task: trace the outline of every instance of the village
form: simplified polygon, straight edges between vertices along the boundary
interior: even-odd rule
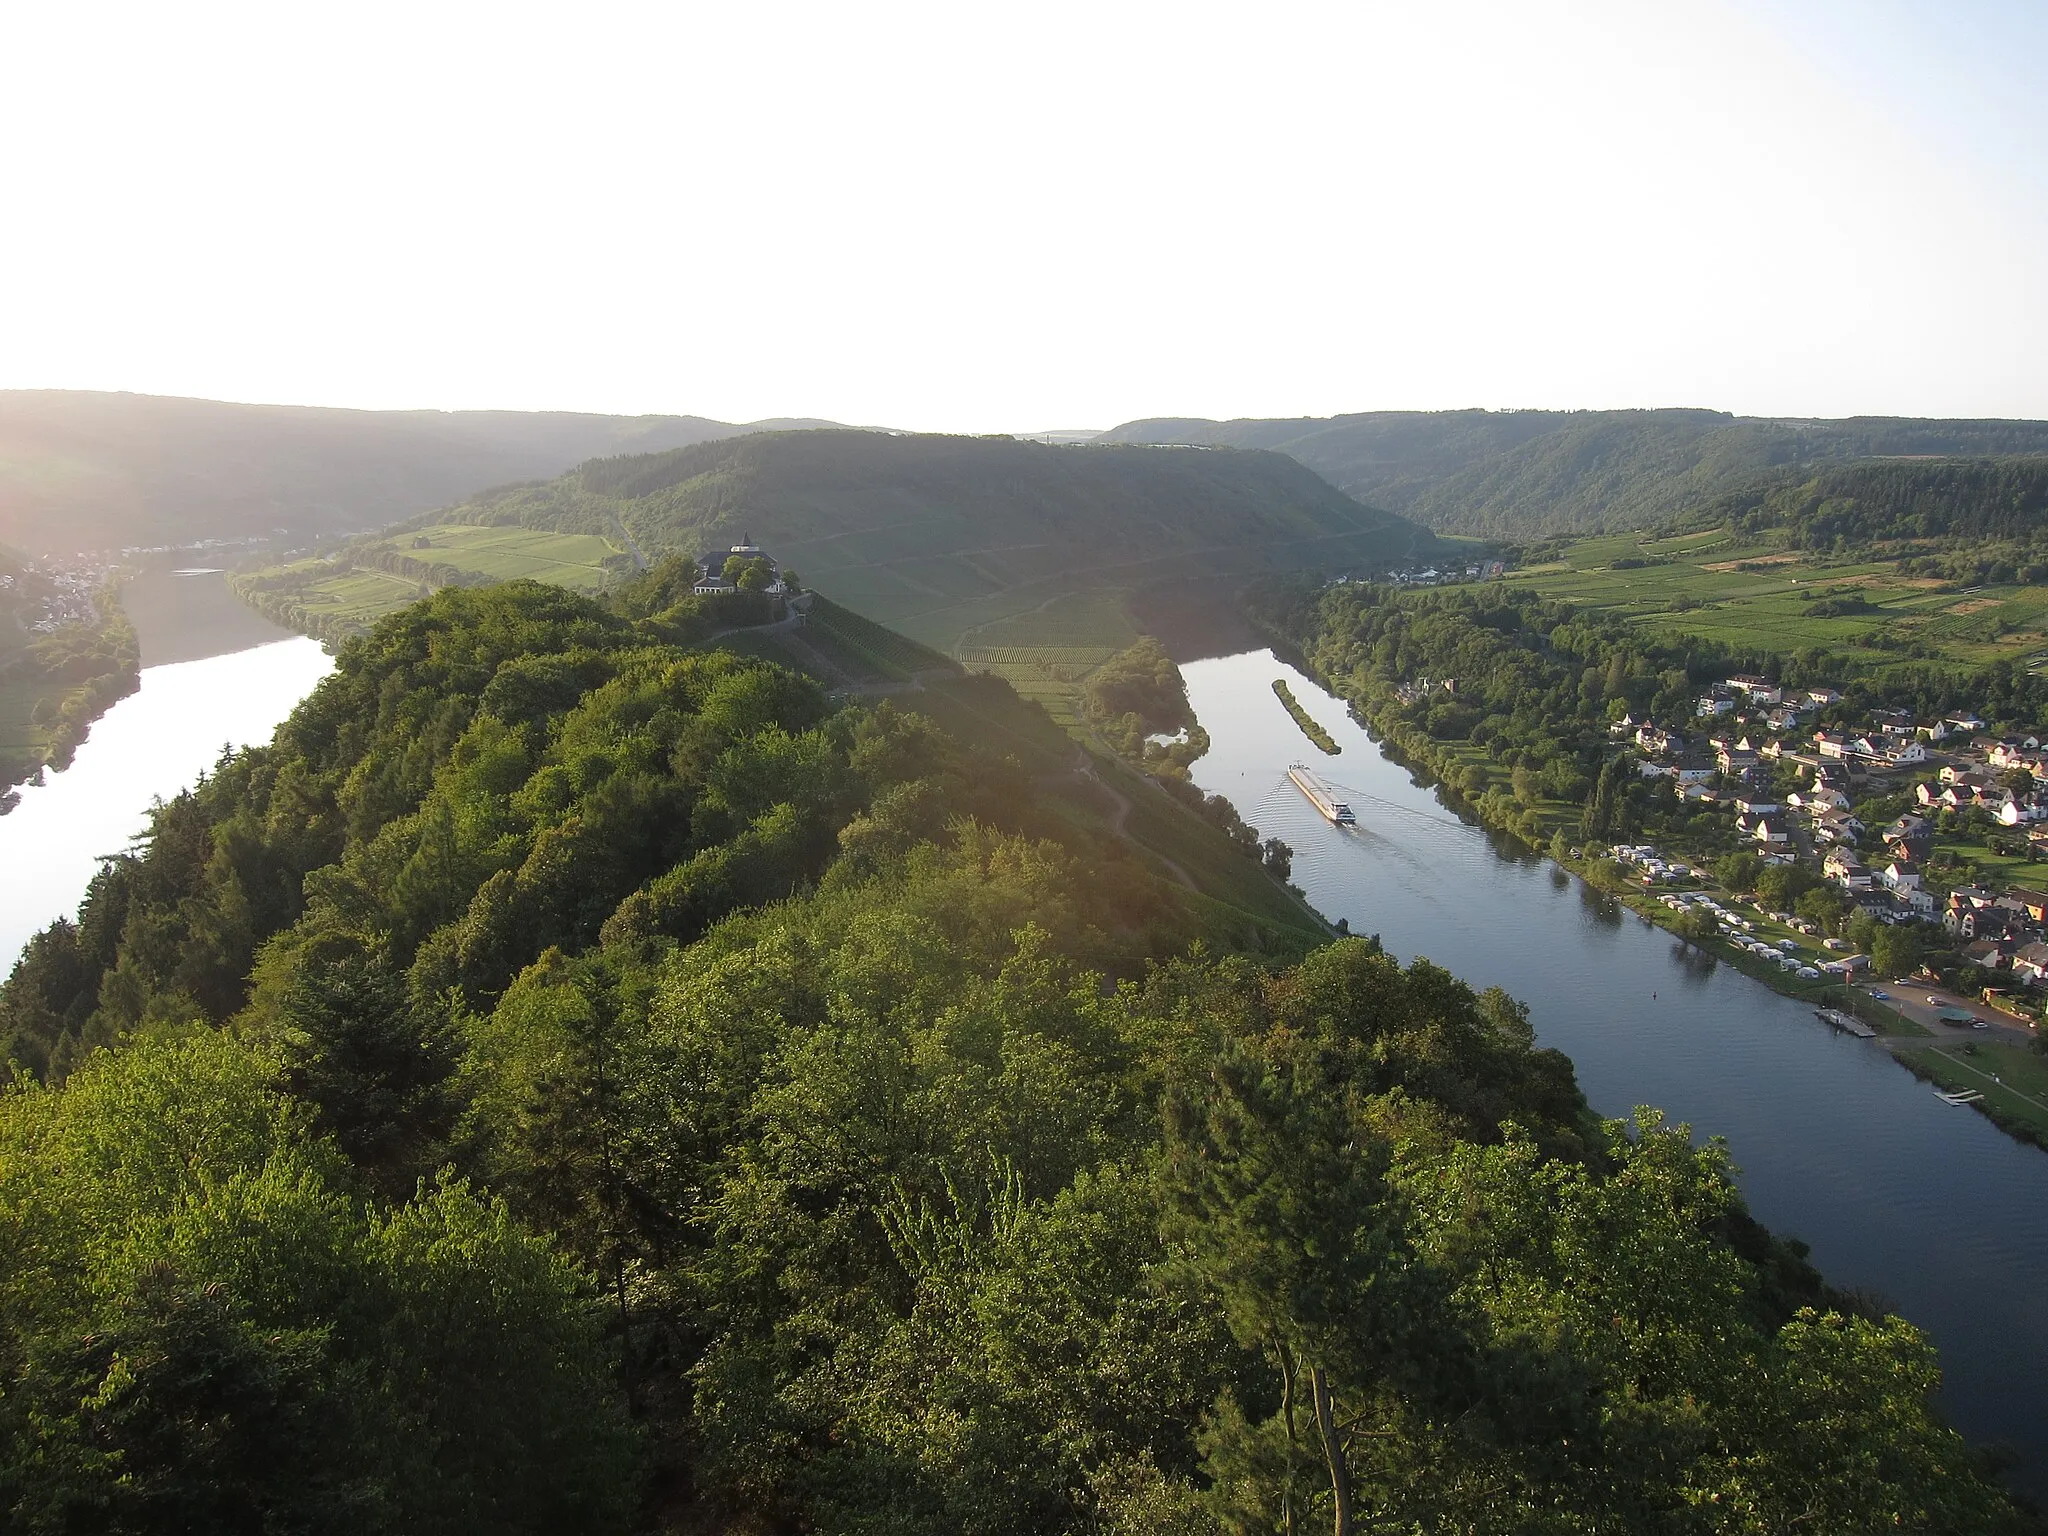
[[[1912,956],[1914,973],[1988,1000],[2033,1023],[2048,985],[2048,893],[2025,878],[2026,866],[2048,854],[2048,749],[2039,735],[1996,733],[1972,712],[1925,720],[1881,710],[1844,727],[1837,689],[1784,687],[1761,676],[1737,675],[1699,695],[1690,721],[1671,725],[1620,713],[1609,733],[1637,754],[1642,778],[1664,784],[1697,832],[1683,855],[1639,843],[1614,847],[1609,855],[1631,881],[1656,889],[1690,935],[1714,934],[1801,981],[1846,980],[1872,967],[1871,936],[1895,929],[1895,940],[1879,946],[1893,956]],[[1774,906],[1699,887],[1727,886],[1724,873],[1760,867],[1798,872],[1755,882],[1757,893],[1819,892]]]
[[[15,571],[0,570],[0,612],[8,612],[21,632],[30,637],[46,636],[72,626],[96,627],[102,619],[98,597],[112,570],[107,560],[82,555],[69,561],[52,558],[26,561]]]

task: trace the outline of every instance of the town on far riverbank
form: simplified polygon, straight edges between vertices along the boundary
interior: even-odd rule
[[[1820,1001],[1835,997],[1878,1031],[1902,1060],[2025,1138],[2048,1146],[2048,1063],[2039,1026],[2048,985],[2048,892],[2025,883],[2048,844],[2048,753],[2039,734],[2017,727],[1996,730],[1971,710],[1917,719],[1907,710],[1854,708],[1833,686],[1788,687],[1759,674],[1737,673],[1701,691],[1685,728],[1620,709],[1608,730],[1651,793],[1720,817],[1687,842],[1698,864],[1648,843],[1574,846],[1564,856],[1606,889],[1630,891],[1632,907],[1779,989]],[[1878,983],[1885,979],[1919,1002],[1902,1008]]]
[[[2048,1057],[2040,1024],[2048,997],[2048,866],[2048,715],[2048,696],[2031,677],[1825,675],[1821,655],[1737,657],[1701,641],[1663,639],[1506,582],[1414,590],[1362,583],[1253,595],[1253,615],[1306,662],[1396,754],[1434,775],[1462,809],[1536,847],[1640,914],[1776,990],[1861,1021],[1907,1066],[1966,1099],[2017,1137],[2048,1147]]]

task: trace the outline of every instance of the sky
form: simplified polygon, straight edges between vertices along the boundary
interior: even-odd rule
[[[2048,100],[2048,5],[1967,0],[1753,0],[1352,3],[730,4],[213,3],[0,0],[0,386],[108,389],[324,405],[695,413],[733,420],[795,415],[950,432],[1095,427],[1151,415],[1270,416],[1397,408],[1711,406],[1747,414],[2048,416]]]

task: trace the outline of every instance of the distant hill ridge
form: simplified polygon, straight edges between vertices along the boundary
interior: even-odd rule
[[[597,459],[546,485],[510,487],[479,496],[436,516],[455,523],[506,522],[553,530],[610,534],[623,527],[645,554],[700,554],[751,535],[818,589],[856,611],[948,649],[963,629],[1085,586],[1135,587],[1162,580],[1313,567],[1345,569],[1434,554],[1440,547],[1432,535],[1403,518],[1362,505],[1292,459],[1263,451],[1196,453],[1130,445],[1056,446],[1016,439],[817,431],[752,434],[656,454]]]
[[[1739,417],[1701,408],[1570,412],[1524,411],[1370,412],[1324,418],[1210,420],[1164,417],[1127,423],[1105,434],[1103,441],[1258,447],[1288,454],[1356,498],[1403,513],[1435,529],[1513,538],[1655,524],[1788,466],[1926,455],[1997,456],[2048,452],[2048,422],[1867,417],[1832,420]]]
[[[466,411],[378,411],[254,404],[90,391],[0,390],[0,541],[45,554],[266,534],[283,527],[306,537],[367,530],[432,509],[491,485],[550,477],[594,456],[677,447],[758,430],[829,425],[795,418],[741,425],[692,416],[614,416],[566,412]]]

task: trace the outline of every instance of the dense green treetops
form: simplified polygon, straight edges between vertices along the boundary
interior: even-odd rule
[[[1199,914],[1106,833],[1058,812],[1023,771],[901,706],[839,706],[781,667],[672,643],[659,578],[624,608],[525,583],[444,593],[379,624],[277,734],[159,811],[147,852],[108,864],[78,917],[42,934],[0,992],[0,1021],[27,1073],[0,1106],[0,1524],[20,1531],[443,1531],[1078,1532],[2028,1530],[1931,1405],[1935,1361],[1910,1326],[1848,1305],[1744,1214],[1724,1153],[1646,1115],[1602,1125],[1514,1000],[1351,938],[1289,961],[1194,946]]]
[[[1973,543],[2032,544],[2048,539],[2048,456],[1871,462],[1825,467],[1817,474],[1789,470],[1716,500],[1697,514],[1697,521],[1727,521],[1742,532],[1781,530],[1793,546],[1811,549],[1856,548],[1887,541],[1956,540]]]
[[[1890,418],[1811,420],[1744,418],[1707,410],[1372,412],[1326,418],[1229,421],[1158,419],[1128,423],[1105,435],[1110,441],[1253,446],[1289,454],[1358,499],[1411,516],[1433,528],[1511,538],[1652,525],[1754,483],[1769,485],[1784,466],[1895,456],[2039,454],[2048,451],[2048,423]]]

